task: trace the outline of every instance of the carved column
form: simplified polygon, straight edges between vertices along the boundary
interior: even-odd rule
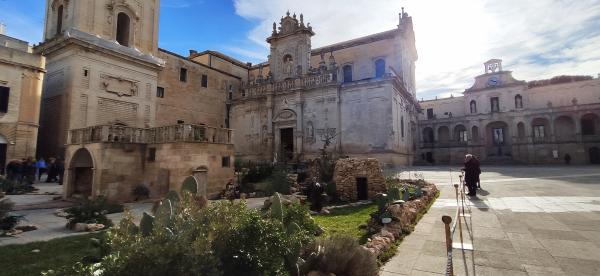
[[[304,107],[303,101],[299,98],[300,93],[297,93],[298,97],[297,96],[298,101],[296,103],[296,110],[297,114],[296,118],[295,145],[295,151],[296,155],[301,155],[303,152],[303,140],[304,134],[303,136],[304,131],[303,120],[303,105]]]

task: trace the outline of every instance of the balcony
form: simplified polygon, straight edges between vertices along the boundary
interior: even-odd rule
[[[104,143],[124,143],[149,144],[183,142],[213,143],[226,144],[232,144],[232,130],[230,129],[211,127],[203,125],[182,124],[168,126],[151,128],[138,128],[115,125],[103,125],[95,126],[79,129],[74,129],[69,131],[67,143],[72,145],[77,144]]]
[[[305,75],[301,77],[274,82],[268,79],[261,79],[244,84],[242,88],[245,92],[242,94],[236,94],[232,96],[234,100],[264,96],[270,94],[298,89],[307,89],[319,87],[337,83],[336,71],[332,71],[326,70],[320,73]]]

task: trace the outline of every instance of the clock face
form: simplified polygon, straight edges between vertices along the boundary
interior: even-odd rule
[[[497,86],[499,83],[498,79],[495,77],[490,77],[492,78],[488,79],[488,86]]]

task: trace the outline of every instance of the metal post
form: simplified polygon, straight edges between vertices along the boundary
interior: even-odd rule
[[[447,255],[448,261],[447,259],[446,275],[450,276],[454,275],[453,271],[452,250],[452,241],[450,227],[450,223],[452,222],[452,218],[449,216],[444,216],[443,215],[442,220],[445,226],[446,248],[447,246]]]
[[[457,222],[459,229],[459,234],[461,246],[462,249],[463,241],[462,228],[461,217],[459,214],[457,217]],[[457,206],[457,208],[460,208],[459,196],[459,192],[458,189],[459,185],[458,184],[454,184],[456,196]]]

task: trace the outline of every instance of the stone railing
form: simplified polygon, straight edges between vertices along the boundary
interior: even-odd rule
[[[325,71],[324,73],[308,75],[303,76],[298,78],[288,79],[276,82],[272,82],[268,80],[265,80],[242,84],[242,93],[234,95],[232,99],[237,100],[247,98],[258,97],[273,93],[282,92],[298,89],[306,89],[324,86],[330,84],[337,83],[337,76],[335,71]]]
[[[206,125],[179,124],[169,126],[150,128],[138,128],[115,125],[102,125],[70,130],[68,134],[67,144],[111,143],[135,143],[144,144],[161,143],[184,142],[198,142],[232,144],[232,130],[228,129],[205,126]]]

